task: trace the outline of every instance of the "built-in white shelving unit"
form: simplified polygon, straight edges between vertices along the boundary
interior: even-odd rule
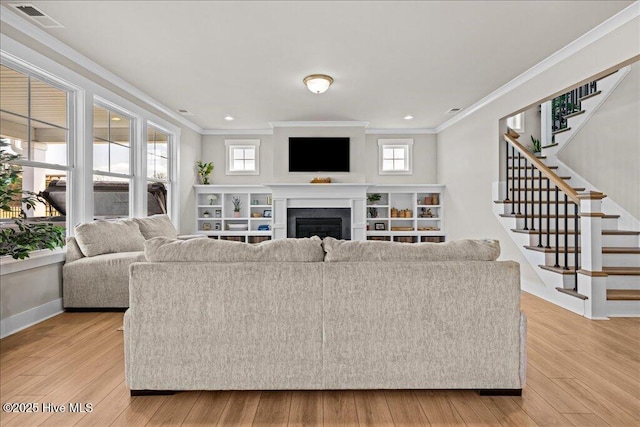
[[[444,185],[415,184],[379,185],[360,183],[341,183],[337,184],[280,184],[254,185],[194,185],[196,196],[196,232],[214,238],[256,243],[266,240],[287,238],[287,209],[292,208],[349,208],[351,212],[351,239],[356,240],[383,240],[405,242],[444,242],[446,237],[443,220],[444,200]],[[241,200],[239,213],[234,212],[233,198]],[[372,202],[367,199],[372,194],[380,194],[380,200]]]
[[[444,242],[446,238],[443,222],[444,208],[444,185],[403,185],[377,185],[369,187],[367,191],[367,230],[366,234],[368,240],[385,240],[415,243],[420,242]],[[368,199],[373,194],[380,194],[380,200],[373,202]]]
[[[233,185],[194,185],[196,196],[196,229],[198,234],[202,234],[215,238],[253,243],[258,243],[272,238],[272,203],[271,194],[265,186]],[[236,214],[233,202],[234,198],[240,199],[240,210]]]

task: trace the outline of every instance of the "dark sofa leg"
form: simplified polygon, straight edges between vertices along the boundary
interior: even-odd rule
[[[482,389],[478,391],[480,396],[522,396],[522,389]]]
[[[132,397],[139,396],[145,396],[166,395],[172,395],[176,393],[175,391],[167,390],[131,390],[130,392]]]

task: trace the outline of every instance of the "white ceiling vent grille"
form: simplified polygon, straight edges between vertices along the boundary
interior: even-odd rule
[[[61,24],[52,18],[48,16],[43,12],[31,4],[27,4],[22,3],[18,4],[10,4],[10,6],[17,10],[21,14],[27,17],[33,21],[37,23],[44,28],[65,28]]]
[[[445,114],[455,114],[462,110],[461,109],[461,108],[454,107],[445,112]]]
[[[195,115],[191,112],[185,109],[178,109],[177,111],[184,116],[193,116]]]

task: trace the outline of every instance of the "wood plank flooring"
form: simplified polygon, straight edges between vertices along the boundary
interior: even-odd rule
[[[432,425],[519,426],[640,426],[640,318],[619,318],[606,321],[590,321],[523,292],[522,307],[528,317],[528,361],[527,384],[521,397],[481,397],[472,391],[458,390],[257,391],[184,392],[169,396],[130,397],[124,379],[123,340],[120,330],[123,313],[64,313],[0,341],[0,402],[5,403],[38,403],[38,413],[0,413],[0,426],[32,426],[286,426],[427,426]],[[68,413],[48,413],[41,410],[42,403],[65,404],[70,402],[91,403],[94,409],[89,413]]]

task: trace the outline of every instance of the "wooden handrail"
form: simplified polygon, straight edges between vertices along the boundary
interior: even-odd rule
[[[518,141],[507,134],[504,135],[506,141],[519,151],[533,165],[547,178],[565,194],[566,194],[571,201],[578,205],[580,204],[579,194],[561,178],[550,169],[528,149],[519,143]]]

